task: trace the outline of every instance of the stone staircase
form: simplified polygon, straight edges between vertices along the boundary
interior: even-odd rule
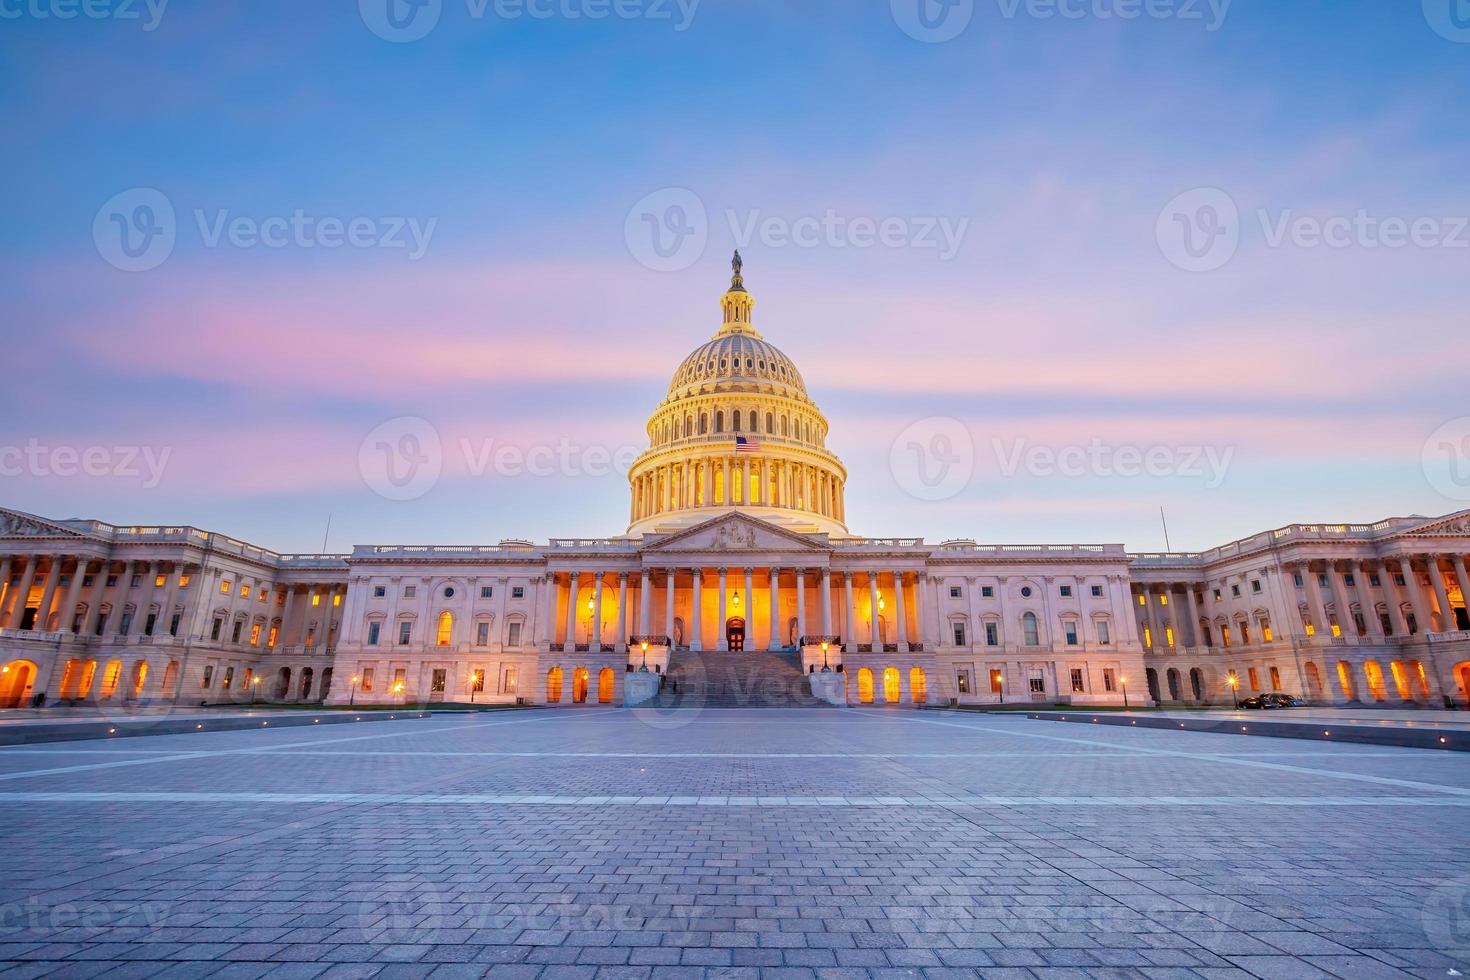
[[[754,707],[765,708],[808,707],[830,707],[825,702],[813,697],[800,668],[800,655],[763,652],[706,652],[678,651],[673,655],[664,687],[655,703],[661,707],[716,708]]]

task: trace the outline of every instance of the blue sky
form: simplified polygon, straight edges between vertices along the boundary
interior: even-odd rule
[[[559,0],[551,18],[474,16],[464,0],[444,0],[436,27],[419,41],[392,44],[373,33],[357,3],[170,3],[150,31],[139,20],[41,17],[63,0],[0,5],[0,119],[7,133],[0,342],[11,356],[0,396],[0,448],[36,446],[41,458],[0,474],[0,503],[51,516],[197,524],[285,550],[317,549],[330,513],[333,545],[617,534],[627,523],[627,487],[621,476],[475,474],[460,447],[574,445],[580,453],[635,449],[677,363],[715,329],[730,249],[752,221],[787,227],[808,217],[897,223],[901,245],[863,247],[854,234],[805,247],[760,234],[743,244],[759,328],[798,362],[849,467],[848,514],[855,532],[1008,542],[1120,541],[1139,550],[1162,547],[1157,509],[1167,507],[1174,547],[1206,547],[1291,521],[1359,521],[1466,506],[1422,461],[1432,432],[1463,415],[1470,253],[1467,133],[1470,45],[1426,2],[1234,2],[1214,31],[1187,15],[1119,20],[1127,2],[1066,3],[1079,17],[1035,16],[1050,7],[976,0],[968,28],[943,44],[918,41],[900,28],[906,2],[700,3],[683,31],[677,5],[627,0],[633,18],[571,19],[597,0]],[[401,416],[426,419],[443,442],[443,476],[417,500],[387,500],[364,480],[358,452],[370,431]],[[366,220],[381,241],[399,220],[433,228],[422,249],[208,241],[220,216],[252,226],[299,212],[313,219]],[[974,476],[941,501],[917,497],[891,459],[894,443],[954,420],[965,430]],[[686,189],[704,208],[708,245],[657,272],[626,230],[637,203]],[[100,213],[134,214],[140,187],[157,191],[175,211],[175,246],[156,268],[124,272],[93,232]],[[1217,268],[1188,272],[1167,237],[1171,207],[1203,188],[1235,206],[1240,242]],[[1018,445],[1057,452],[1092,445],[1171,452],[1175,470],[1153,475],[1006,473],[1003,458]],[[1342,248],[1272,234],[1359,215],[1425,225],[1425,244],[1386,247],[1381,228],[1352,231]],[[965,228],[952,257],[919,243],[929,221]],[[104,449],[110,463],[96,475],[66,473],[66,450]],[[156,482],[124,465],[129,447],[169,454]],[[1187,472],[1195,449],[1230,460],[1219,480]]]

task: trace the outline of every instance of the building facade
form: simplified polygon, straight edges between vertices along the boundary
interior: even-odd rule
[[[630,527],[619,537],[449,547],[360,545],[347,555],[284,555],[192,527],[120,527],[93,520],[51,520],[0,508],[0,707],[271,702],[620,704],[635,702],[650,690],[636,678],[665,673],[684,659],[780,653],[829,701],[850,705],[1231,703],[1236,696],[1283,690],[1319,703],[1441,707],[1470,699],[1469,510],[1440,518],[1397,518],[1370,525],[1292,525],[1200,553],[1130,554],[1120,545],[996,545],[855,536],[845,526],[846,468],[826,446],[828,425],[794,363],[757,332],[738,256],[719,331],[683,361],[648,424],[649,448],[630,469]]]

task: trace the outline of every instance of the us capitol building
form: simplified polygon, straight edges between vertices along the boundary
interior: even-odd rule
[[[0,508],[0,706],[225,702],[634,704],[679,685],[697,703],[832,703],[853,705],[1230,703],[1233,696],[1277,690],[1335,704],[1465,706],[1470,688],[1470,624],[1466,615],[1470,514],[1272,529],[1202,553],[1132,554],[1116,544],[995,545],[856,536],[845,522],[846,468],[826,446],[828,424],[794,363],[757,331],[738,259],[718,332],[684,359],[647,425],[649,447],[630,469],[630,527],[616,538],[448,547],[357,546],[349,555],[283,555],[195,527],[116,526],[93,520],[51,520]],[[738,666],[749,680],[779,681],[740,689]]]

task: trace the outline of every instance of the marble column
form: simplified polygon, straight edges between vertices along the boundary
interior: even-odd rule
[[[591,633],[589,649],[591,653],[600,653],[603,639],[602,626],[604,573],[600,570],[594,573],[593,602]]]
[[[72,632],[72,622],[76,615],[76,610],[81,600],[81,593],[89,561],[88,556],[80,555],[76,557],[76,567],[64,599],[59,625],[60,631],[64,633]],[[82,617],[78,622],[76,633],[80,636],[86,636],[87,617]],[[95,607],[89,605],[89,614]]]
[[[0,567],[0,627],[4,627],[4,615],[5,609],[12,597],[12,590],[10,582],[13,570],[14,556],[6,555]]]
[[[1382,622],[1376,610],[1377,602],[1372,589],[1372,571],[1367,561],[1358,562],[1357,587],[1368,636],[1381,639],[1385,637]],[[1385,568],[1380,578],[1386,598],[1391,601],[1387,584],[1383,582],[1383,577],[1389,575]]]
[[[720,652],[728,652],[728,634],[727,625],[729,617],[728,608],[728,594],[727,567],[721,566],[717,568],[718,576],[718,601],[719,617],[717,627],[716,650]]]
[[[703,652],[702,624],[702,589],[703,569],[697,566],[692,571],[693,579],[692,596],[690,650],[694,652]]]
[[[821,577],[821,614],[820,619],[822,636],[832,636],[831,595],[830,568],[822,568],[820,573]]]
[[[894,601],[896,612],[896,639],[898,646],[898,652],[903,653],[908,652],[907,618],[905,606],[905,592],[902,572],[894,571]]]
[[[805,578],[805,568],[795,568],[796,580],[797,608],[797,641],[799,645],[807,634],[806,621]]]
[[[650,620],[652,612],[652,574],[651,569],[644,568],[641,575],[639,594],[639,615],[636,629],[639,635],[652,635],[653,631]]]
[[[769,650],[778,650],[782,648],[780,636],[781,629],[780,622],[781,618],[780,609],[780,586],[779,582],[780,568],[773,566],[770,570]]]
[[[881,634],[879,626],[879,611],[880,593],[877,572],[868,572],[870,599],[870,619],[869,642],[873,652],[881,652]]]
[[[87,611],[80,625],[80,634],[85,636],[95,632],[101,624],[101,611],[110,565],[108,561],[102,560],[99,565],[87,603]],[[78,572],[78,579],[83,577],[79,571],[87,565],[84,558]],[[60,624],[63,630],[69,629],[71,625],[67,622]],[[72,612],[67,612],[67,619],[71,618]]]
[[[1337,613],[1338,624],[1344,637],[1356,636],[1357,632],[1351,612],[1350,603],[1343,574],[1336,566],[1334,562],[1329,562],[1327,566],[1327,572],[1330,588],[1332,592]]]
[[[1410,635],[1405,615],[1402,607],[1406,596],[1412,606],[1412,596],[1408,593],[1410,573],[1407,568],[1401,573],[1392,573],[1385,564],[1382,569],[1383,587],[1390,617],[1395,635],[1406,637]],[[1400,597],[1399,588],[1395,580],[1396,574],[1402,574],[1404,578],[1405,597]],[[1402,562],[1406,567],[1408,562]]]
[[[176,562],[166,581],[165,595],[161,605],[158,621],[155,626],[155,635],[174,635],[171,630],[175,600],[179,586],[180,577],[183,570],[183,566]],[[182,618],[180,624],[182,630],[184,624]],[[222,639],[228,639],[227,633]],[[227,622],[226,629],[230,628]]]
[[[1309,600],[1314,618],[1315,636],[1320,639],[1330,639],[1332,635],[1330,619],[1327,613],[1320,575],[1308,564],[1305,569],[1305,578]],[[1330,579],[1330,565],[1326,573]]]
[[[142,562],[124,562],[122,573],[121,585],[114,611],[114,628],[111,632],[118,636],[126,636],[123,624],[127,613],[128,606],[132,604],[136,589],[133,583],[135,577],[141,578],[144,573]]]
[[[664,624],[671,650],[674,644],[674,630],[676,587],[676,569],[670,567],[666,572],[666,594],[665,598],[666,610],[666,615]]]
[[[755,645],[754,632],[755,628],[753,583],[754,579],[754,568],[747,565],[744,569],[744,594],[742,612],[742,618],[746,621],[744,642],[746,649],[750,649]]]
[[[618,583],[618,592],[615,633],[613,646],[615,652],[626,652],[626,611],[628,587],[628,573],[620,572],[617,579]]]
[[[43,582],[43,591],[33,629],[37,631],[44,631],[48,630],[48,624],[59,580],[63,556],[58,554],[50,556],[50,566],[46,577]]]
[[[288,646],[288,632],[290,616],[294,607],[295,584],[285,584],[280,587],[284,597],[284,601],[281,610],[281,625],[277,634],[275,648],[282,648]],[[394,627],[390,621],[386,627],[391,631]],[[390,638],[389,643],[393,642]]]
[[[855,610],[852,571],[847,571],[843,573],[845,604],[845,617],[843,625],[843,631],[846,642],[843,648],[855,650],[856,641]]]
[[[1443,573],[1439,566],[1440,555],[1431,553],[1428,557],[1428,568],[1432,585],[1437,599],[1440,611],[1440,632],[1449,632],[1455,630],[1456,622],[1450,602]]]
[[[574,652],[576,643],[576,609],[578,597],[579,572],[568,572],[568,593],[566,629],[564,651],[569,653]]]
[[[37,566],[37,555],[27,555],[19,581],[6,595],[7,609],[2,625],[7,628],[18,629],[23,618],[30,589],[31,589]]]
[[[1458,585],[1463,605],[1470,615],[1470,578],[1463,555],[1456,554],[1450,557],[1452,573]],[[1458,621],[1453,615],[1453,610],[1451,610],[1451,629],[1458,629]]]

